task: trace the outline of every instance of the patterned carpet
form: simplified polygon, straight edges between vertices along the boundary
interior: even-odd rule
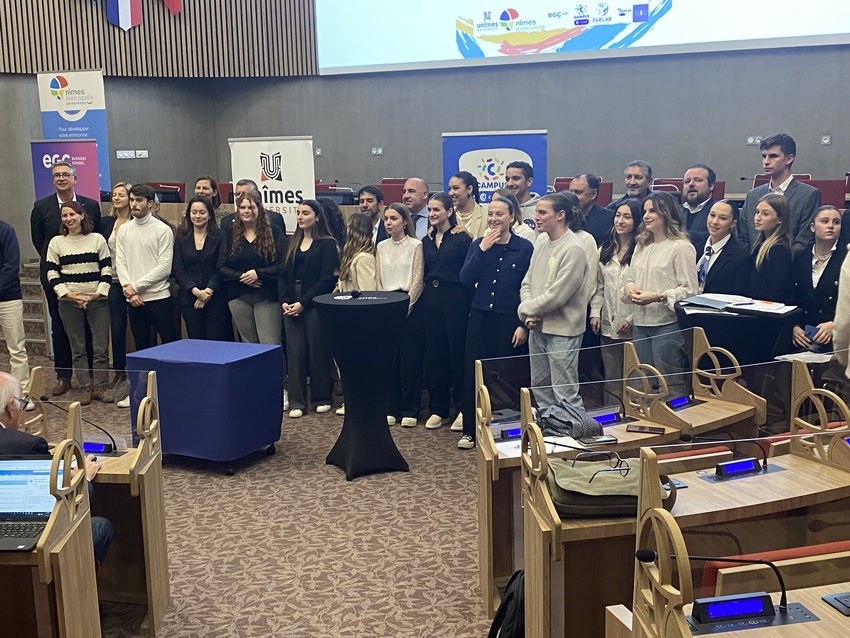
[[[269,457],[262,450],[235,465],[235,476],[226,476],[221,465],[167,456],[163,465],[172,601],[158,636],[164,638],[287,637],[429,638],[486,636],[489,625],[478,589],[475,452],[457,450],[458,432],[393,427],[395,441],[412,471],[374,475],[347,482],[341,470],[324,464],[341,426],[341,416],[310,414],[299,420],[284,419],[277,454]],[[144,609],[133,605],[102,604],[103,637],[125,638],[136,637]],[[106,427],[116,436],[129,436],[129,411],[96,402],[83,410],[83,417]],[[52,433],[64,428],[65,414],[48,406]],[[54,378],[50,371],[45,377],[49,386]],[[45,362],[34,357],[31,365]]]

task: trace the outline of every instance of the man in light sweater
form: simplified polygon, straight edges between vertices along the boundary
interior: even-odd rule
[[[531,356],[531,381],[535,400],[539,410],[565,401],[577,407],[584,407],[578,392],[578,356],[585,327],[586,303],[585,281],[587,277],[588,265],[583,246],[568,226],[580,213],[580,203],[574,194],[564,192],[545,195],[537,202],[535,222],[540,235],[534,249],[530,267],[522,282],[520,293],[519,317],[529,329],[529,352]]]
[[[173,311],[168,280],[172,265],[173,249],[173,233],[170,227],[154,217],[151,213],[155,198],[154,190],[145,184],[137,184],[130,189],[130,205],[132,221],[121,226],[116,239],[116,270],[126,299],[129,304],[129,320],[137,351],[151,346],[151,328],[155,328],[163,344],[177,339],[173,317]]]

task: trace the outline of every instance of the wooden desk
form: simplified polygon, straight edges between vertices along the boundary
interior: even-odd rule
[[[675,475],[689,486],[680,492],[672,512],[686,539],[690,554],[732,555],[840,540],[846,536],[846,513],[850,503],[850,473],[795,456],[773,458],[772,463],[786,470],[715,484],[706,482],[694,472]],[[636,518],[562,520],[547,514],[547,503],[538,503],[526,496],[525,516],[526,618],[537,618],[538,625],[526,628],[527,638],[573,635],[603,636],[606,605],[631,604],[633,592]]]
[[[514,571],[523,567],[523,515],[520,491],[520,458],[519,441],[497,441],[490,426],[492,419],[489,392],[485,384],[482,362],[476,361],[477,404],[476,409],[476,439],[478,503],[479,579],[485,610],[491,618],[500,604],[499,588],[503,588]],[[640,405],[626,404],[627,414],[636,419],[635,423],[665,427],[665,433],[661,435],[627,432],[625,424],[605,427],[605,433],[614,435],[619,441],[616,445],[603,447],[607,450],[614,450],[627,456],[636,456],[640,447],[679,443],[682,433],[697,435],[718,431],[728,432],[736,438],[755,437],[758,425],[765,421],[766,402],[734,382],[741,370],[735,364],[736,372],[722,374],[703,371],[692,375],[694,394],[706,402],[674,412],[663,401],[667,388],[655,394],[641,394]],[[700,328],[693,331],[692,359],[696,364],[704,357],[717,355],[717,349],[712,349]],[[641,365],[631,343],[626,345],[624,378],[633,370],[646,374],[658,374],[651,366]],[[547,449],[553,456],[571,458],[577,452],[551,447]]]

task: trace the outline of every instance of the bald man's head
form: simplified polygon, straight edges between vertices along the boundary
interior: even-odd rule
[[[22,392],[20,382],[7,372],[0,372],[0,420],[6,428],[18,429],[21,423],[23,412],[26,402],[22,400]]]
[[[428,188],[427,183],[422,179],[417,177],[413,177],[406,180],[403,189],[403,202],[409,209],[412,214],[416,214],[426,206],[428,195]]]

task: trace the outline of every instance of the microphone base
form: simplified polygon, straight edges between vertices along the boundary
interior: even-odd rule
[[[786,613],[780,613],[778,605],[774,607],[774,615],[766,617],[744,618],[706,623],[700,623],[691,616],[685,616],[687,621],[694,636],[715,634],[762,627],[774,627],[820,621],[817,616],[800,603],[789,603]]]
[[[699,478],[710,483],[723,483],[731,481],[746,480],[753,477],[762,476],[766,474],[785,471],[787,469],[776,464],[769,464],[766,471],[760,469],[755,472],[726,477],[716,475],[715,473],[705,474],[698,474],[698,478]],[[706,472],[711,472],[710,470],[706,470]]]

